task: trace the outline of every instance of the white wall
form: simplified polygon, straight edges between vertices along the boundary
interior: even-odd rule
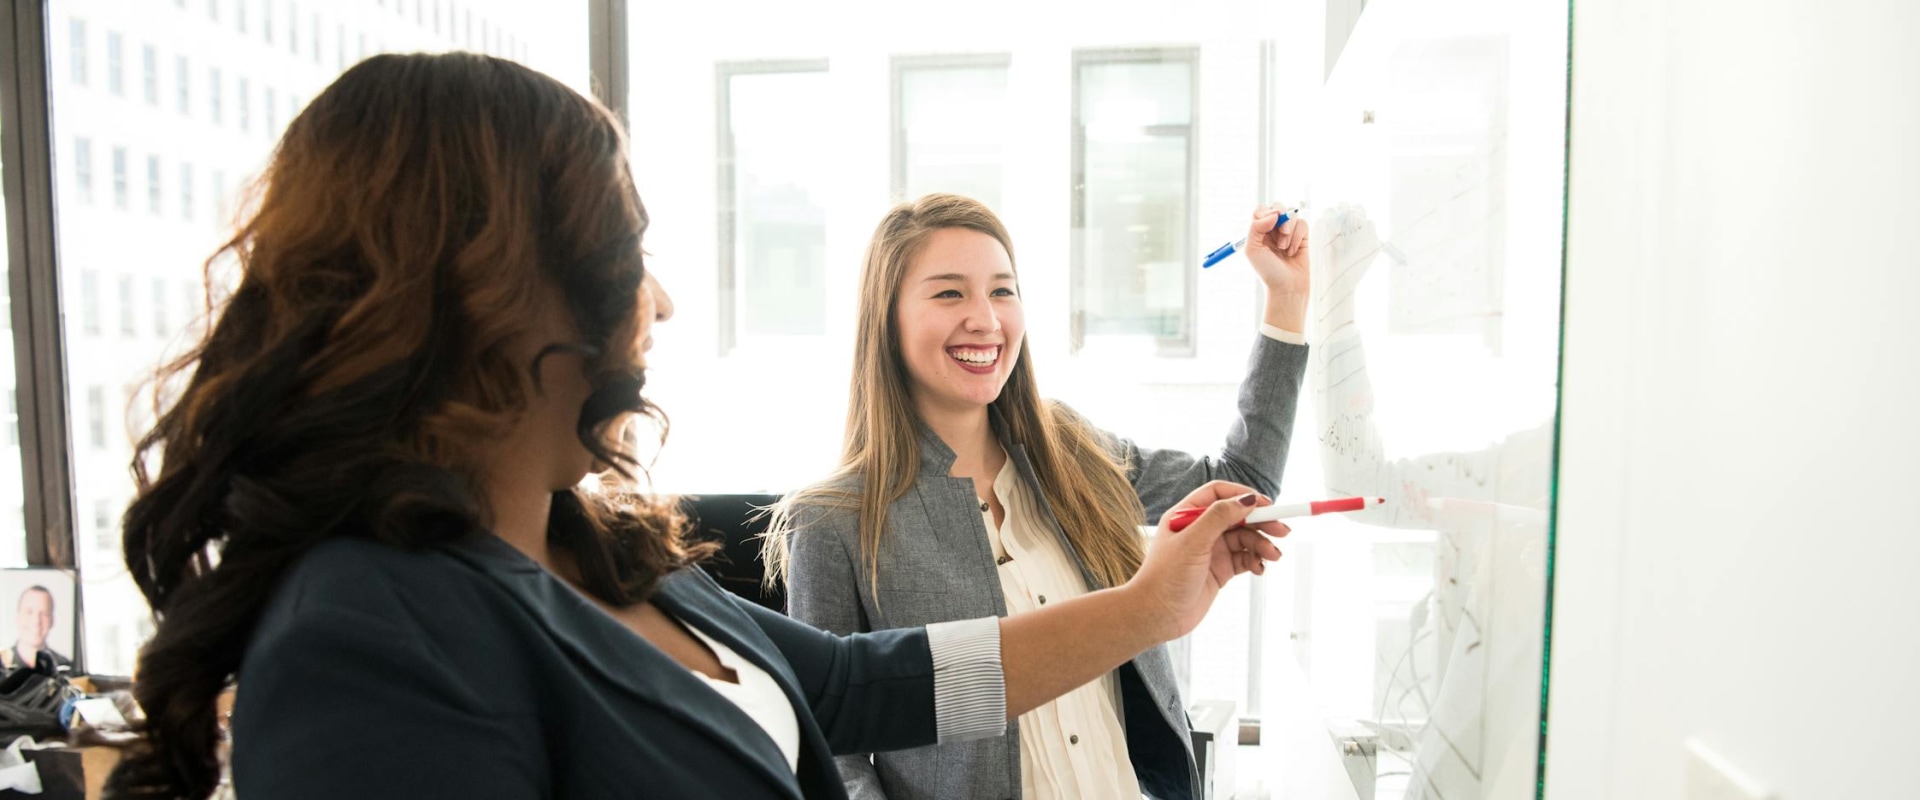
[[[1916,796],[1910,760],[1920,751],[1920,530],[1913,511],[1920,446],[1920,324],[1916,218],[1920,216],[1919,5],[1908,0],[1690,0],[1575,2],[1565,360],[1547,796],[1553,800],[1684,798],[1684,737],[1696,736],[1788,800]],[[1821,497],[1858,503],[1822,507]]]

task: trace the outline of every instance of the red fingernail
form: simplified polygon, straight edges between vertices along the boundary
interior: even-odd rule
[[[1244,506],[1252,506],[1256,504],[1257,500],[1257,495],[1253,493],[1249,493],[1241,495],[1238,502]]]

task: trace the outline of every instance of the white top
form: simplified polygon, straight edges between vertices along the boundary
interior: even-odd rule
[[[791,703],[779,686],[768,673],[720,642],[693,626],[682,623],[682,627],[707,644],[721,664],[734,672],[739,682],[733,683],[714,679],[697,671],[692,672],[722,696],[735,704],[761,727],[781,750],[790,769],[796,771],[800,744],[798,721]]]
[[[1131,765],[1119,712],[1117,678],[1111,672],[1019,717],[1022,792],[1025,800],[1140,798],[1136,772]],[[989,509],[983,509],[983,519],[994,552],[1009,617],[1087,593],[1086,583],[1054,531],[1038,515],[1038,508],[1009,459],[994,480],[994,492],[1005,512],[1004,523],[996,529]]]

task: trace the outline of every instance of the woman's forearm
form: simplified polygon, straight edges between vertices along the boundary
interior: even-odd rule
[[[1001,620],[1001,647],[1008,719],[1013,719],[1121,666],[1139,653],[1173,638],[1167,613],[1154,608],[1142,592],[1123,586],[1093,592]]]

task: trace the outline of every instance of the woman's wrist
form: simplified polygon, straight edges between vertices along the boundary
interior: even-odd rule
[[[1263,321],[1267,324],[1286,331],[1299,332],[1305,331],[1308,296],[1305,292],[1297,292],[1269,286],[1267,290],[1267,297]]]
[[[1140,651],[1180,637],[1184,632],[1180,630],[1177,616],[1153,595],[1151,591],[1134,580],[1109,590],[1115,595],[1115,601],[1124,607],[1123,618],[1134,621],[1133,627],[1143,635]]]

